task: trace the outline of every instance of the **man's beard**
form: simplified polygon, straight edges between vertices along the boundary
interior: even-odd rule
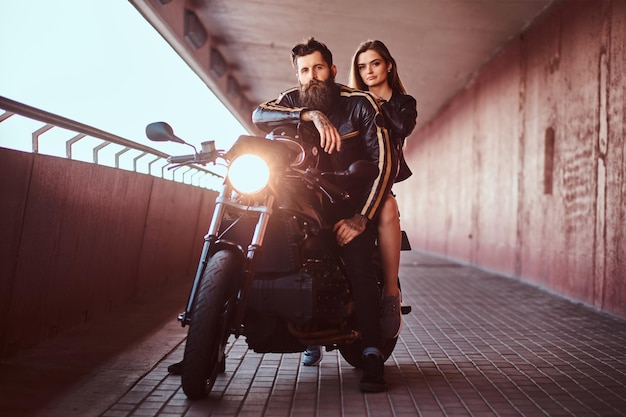
[[[300,84],[300,88],[299,97],[301,106],[309,109],[322,111],[323,113],[328,114],[333,104],[338,91],[334,79],[329,78],[325,81],[320,81],[312,78],[308,85],[304,85]]]

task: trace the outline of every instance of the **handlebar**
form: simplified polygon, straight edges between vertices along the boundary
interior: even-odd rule
[[[331,202],[334,202],[332,196],[338,197],[342,200],[346,200],[350,199],[350,194],[341,188],[322,178],[322,172],[317,169],[312,168],[308,168],[304,172],[302,176],[303,181],[308,185],[318,188],[327,195]]]
[[[171,164],[177,164],[181,163],[194,162],[196,158],[196,157],[195,153],[191,155],[171,156],[167,158],[167,162]]]
[[[194,154],[174,156],[167,157],[167,162],[171,164],[187,164],[192,163],[205,164],[211,162],[215,162],[220,155],[220,151],[214,151],[210,152],[202,152]]]

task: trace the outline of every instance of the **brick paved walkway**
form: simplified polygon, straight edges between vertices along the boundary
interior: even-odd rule
[[[300,354],[258,354],[248,350],[244,337],[231,341],[225,374],[221,375],[208,399],[192,403],[182,393],[179,377],[167,375],[166,367],[182,357],[183,340],[132,386],[126,387],[117,399],[106,404],[92,404],[90,410],[104,417],[133,416],[291,416],[397,416],[626,416],[626,322],[568,301],[525,284],[472,268],[414,252],[403,253],[401,272],[404,301],[412,306],[413,312],[404,318],[404,325],[395,352],[385,365],[388,393],[363,395],[357,389],[360,373],[347,364],[336,351],[326,353],[319,367],[300,366]],[[80,405],[79,392],[45,415],[89,415]]]

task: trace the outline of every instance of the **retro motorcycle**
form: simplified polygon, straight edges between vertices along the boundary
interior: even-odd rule
[[[322,213],[322,205],[350,199],[349,194],[334,183],[331,178],[340,176],[359,181],[370,181],[377,176],[377,166],[365,161],[357,161],[345,172],[326,172],[319,169],[320,151],[317,138],[303,126],[278,129],[264,137],[241,135],[229,151],[217,150],[213,141],[203,142],[201,151],[188,155],[168,157],[171,168],[192,164],[203,165],[221,163],[227,167],[227,174],[216,199],[209,230],[205,237],[198,267],[185,310],[178,318],[183,326],[189,326],[182,365],[181,380],[183,391],[190,400],[204,398],[211,390],[218,374],[225,371],[226,348],[230,335],[244,335],[249,348],[260,353],[303,352],[308,345],[324,345],[327,351],[337,349],[350,365],[360,368],[362,364],[359,330],[355,324],[354,305],[331,225],[325,223]],[[189,144],[176,136],[169,124],[158,122],[146,126],[148,139]],[[386,340],[382,350],[385,360],[390,356],[398,338]],[[376,275],[382,292],[382,270],[376,265]],[[402,306],[402,314],[410,313],[410,307]]]

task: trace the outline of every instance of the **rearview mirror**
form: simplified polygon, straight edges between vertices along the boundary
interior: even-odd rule
[[[146,135],[150,140],[160,142],[167,142],[169,141],[179,143],[186,144],[186,142],[174,135],[172,127],[168,124],[164,122],[155,122],[146,126]]]

